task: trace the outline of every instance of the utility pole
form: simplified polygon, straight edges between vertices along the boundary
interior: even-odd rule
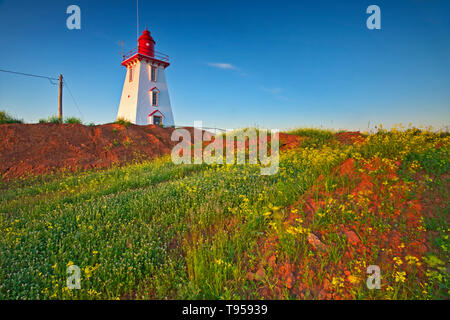
[[[61,73],[59,76],[59,119],[60,123],[63,123],[62,107],[62,103],[63,87],[63,77]]]

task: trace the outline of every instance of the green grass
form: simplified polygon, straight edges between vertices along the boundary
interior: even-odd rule
[[[309,138],[303,143],[303,146],[308,147],[320,147],[326,144],[332,140],[334,132],[330,130],[325,130],[310,128],[298,128],[287,131],[286,133],[300,136]]]
[[[122,118],[119,118],[113,123],[122,125],[124,126],[127,127],[131,124],[131,122]]]
[[[78,118],[74,117],[69,117],[64,120],[64,123],[69,124],[82,124],[82,120]]]
[[[4,111],[0,111],[0,124],[6,124],[19,123],[23,123],[23,120],[15,118]]]
[[[53,115],[48,118],[46,120],[45,118],[39,119],[39,123],[53,123],[57,124],[61,122],[58,116],[57,115]]]

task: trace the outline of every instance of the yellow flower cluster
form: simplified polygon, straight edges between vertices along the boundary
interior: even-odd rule
[[[344,288],[345,284],[344,286],[344,279],[341,277],[333,277],[332,279],[332,283],[331,283],[333,287],[337,289]]]
[[[418,161],[417,160],[413,160],[415,161],[412,161],[409,167],[409,171],[413,173],[417,172],[418,169],[420,169],[420,165]]]
[[[403,263],[402,259],[398,257],[394,257],[393,260],[396,266],[399,266],[403,264]]]
[[[221,259],[216,259],[215,261],[216,265],[225,267],[226,268],[231,268],[232,266],[232,264],[228,262],[226,262]]]
[[[412,265],[421,266],[421,262],[419,262],[419,258],[415,257],[416,256],[407,255],[405,258],[405,259],[409,265]]]
[[[406,272],[402,271],[396,271],[394,275],[396,283],[397,282],[401,282],[401,283],[405,282],[406,278]]]
[[[292,235],[308,234],[310,231],[310,229],[302,226],[303,220],[300,218],[296,218],[297,226],[289,226],[286,230],[286,232]]]
[[[96,271],[100,266],[100,264],[97,264],[93,266],[86,266],[84,270],[85,275],[87,279],[91,278],[94,271]]]

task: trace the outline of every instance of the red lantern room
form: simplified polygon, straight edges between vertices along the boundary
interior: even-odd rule
[[[155,51],[155,41],[150,34],[147,28],[146,28],[141,35],[138,40],[138,47],[128,52],[123,54],[123,58],[122,65],[127,67],[132,64],[137,60],[141,61],[143,59],[149,62],[155,63],[164,67],[165,68],[170,65],[169,60],[169,56],[165,54]]]
[[[144,55],[152,57],[154,57],[155,53],[154,48],[155,42],[153,38],[151,37],[150,33],[146,28],[143,32],[143,34],[139,37],[138,42],[138,53]]]

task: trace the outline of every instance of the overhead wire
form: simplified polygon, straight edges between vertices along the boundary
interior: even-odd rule
[[[29,73],[26,73],[15,71],[0,69],[0,72],[2,72],[20,75],[47,79],[52,85],[56,85],[58,84],[52,81],[59,81],[59,79],[42,75],[33,74]],[[73,101],[76,107],[82,118],[84,118],[84,117],[82,113],[74,96],[71,91],[66,78],[63,78],[63,86],[66,86]]]

